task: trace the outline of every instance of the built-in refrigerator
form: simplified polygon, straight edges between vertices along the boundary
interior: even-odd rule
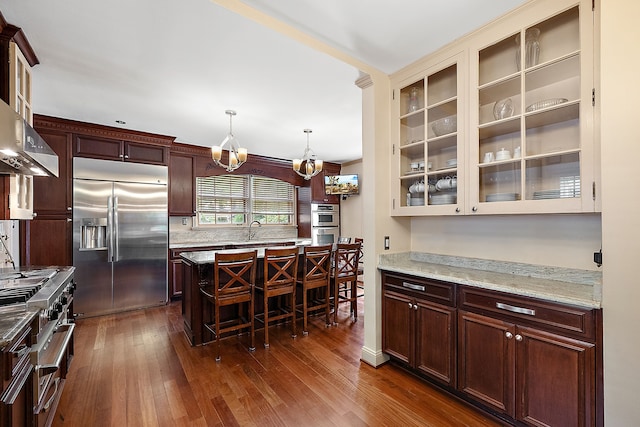
[[[84,158],[73,158],[73,263],[75,270],[74,314],[78,316],[93,316],[165,304],[168,298],[167,273],[168,239],[168,172],[166,166],[152,165]]]

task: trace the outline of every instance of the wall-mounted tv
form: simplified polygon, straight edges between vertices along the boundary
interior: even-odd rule
[[[325,181],[325,193],[331,195],[350,195],[359,194],[359,189],[358,174],[351,174],[349,175],[328,175],[324,177]]]

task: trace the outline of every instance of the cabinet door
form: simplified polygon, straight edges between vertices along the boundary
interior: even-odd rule
[[[413,356],[415,336],[414,321],[414,313],[413,304],[411,299],[403,295],[390,292],[385,292],[383,296],[382,317],[383,315],[383,351],[408,364],[413,363]]]
[[[515,325],[488,317],[460,310],[458,320],[458,389],[472,398],[489,407],[513,417],[514,413],[514,372],[515,368],[514,345]]]
[[[36,129],[42,137],[58,156],[59,168],[59,177],[50,177],[34,176],[34,193],[33,200],[34,212],[39,215],[71,215],[72,205],[71,199],[72,197],[72,178],[70,148],[71,143],[70,134],[66,133],[61,133],[45,130]]]
[[[474,213],[541,213],[594,211],[595,207],[591,189],[594,178],[594,145],[592,122],[594,111],[591,99],[594,84],[592,68],[593,20],[590,1],[581,3],[551,16],[547,7],[531,8],[524,26],[521,20],[511,20],[510,25],[498,26],[500,32],[486,30],[473,41],[482,47],[471,54],[478,60],[472,69],[475,94],[470,101],[472,122],[470,139],[469,168],[471,174],[470,202]]]
[[[401,82],[399,87],[395,89],[394,110],[397,114],[397,119],[393,123],[393,134],[397,135],[393,151],[391,171],[397,180],[392,187],[393,195],[393,213],[399,215],[450,214],[454,215],[464,211],[465,154],[464,135],[464,119],[461,94],[464,87],[463,74],[464,61],[463,55],[459,54],[428,68],[419,80],[413,78]]]
[[[123,142],[119,140],[104,139],[86,136],[78,135],[74,142],[73,156],[94,158],[110,160],[122,160],[124,155],[122,146]]]
[[[190,155],[170,153],[169,180],[169,215],[192,217],[195,213],[194,158]]]
[[[163,165],[167,165],[167,150],[165,147],[129,142],[124,142],[124,160],[141,163]]]
[[[446,385],[455,387],[456,343],[455,336],[456,310],[451,308],[430,303],[425,301],[417,300],[415,307],[417,307],[416,314],[416,368],[425,374]]]
[[[22,255],[24,265],[29,266],[66,265],[73,265],[72,252],[72,223],[70,218],[50,219],[37,218],[30,221],[23,221],[21,225],[24,229],[24,239],[20,249],[24,251]]]
[[[516,418],[531,425],[542,426],[588,426],[595,425],[595,345],[528,328],[519,327],[516,334],[517,409]]]
[[[179,259],[172,259],[170,262],[170,276],[171,280],[170,287],[170,295],[171,299],[180,297],[182,295],[183,283],[183,262]]]

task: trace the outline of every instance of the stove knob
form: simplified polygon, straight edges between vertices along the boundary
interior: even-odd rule
[[[53,309],[59,313],[62,312],[62,303],[56,302],[58,303],[53,304]]]
[[[49,315],[49,319],[50,321],[59,319],[58,318],[59,316],[58,310],[57,312],[54,308],[54,310],[50,311]]]
[[[63,295],[60,300],[62,305],[66,305],[68,303],[68,299],[66,295]]]

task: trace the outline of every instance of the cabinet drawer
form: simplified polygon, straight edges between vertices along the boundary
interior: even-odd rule
[[[495,318],[532,326],[553,332],[557,332],[579,338],[594,341],[596,337],[595,317],[595,310],[530,298],[513,295],[500,292],[461,286],[459,292],[459,308],[490,315]]]
[[[455,292],[456,284],[428,279],[415,276],[390,273],[382,271],[383,276],[382,278],[385,290],[390,290],[430,301],[447,306],[455,307],[456,303]]]

